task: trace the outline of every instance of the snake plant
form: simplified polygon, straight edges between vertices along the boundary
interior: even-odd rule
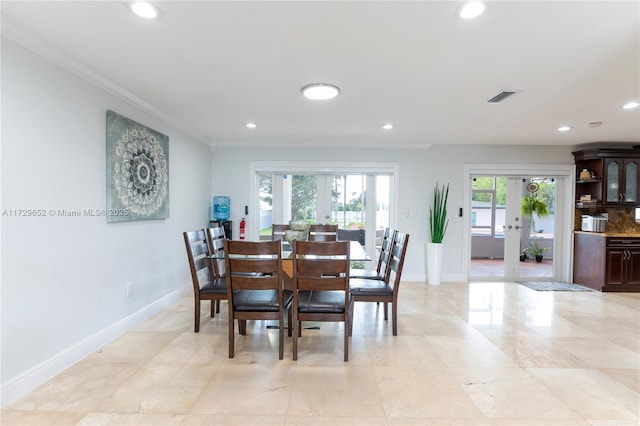
[[[433,203],[430,209],[430,218],[429,218],[431,237],[431,242],[436,243],[441,243],[443,239],[448,226],[449,221],[447,218],[447,204],[449,189],[449,185],[443,186],[440,188],[438,183],[436,183],[433,195]]]

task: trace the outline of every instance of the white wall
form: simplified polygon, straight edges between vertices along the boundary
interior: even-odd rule
[[[150,313],[159,302],[192,291],[182,235],[183,231],[205,227],[210,199],[211,155],[210,148],[187,137],[129,103],[48,62],[7,39],[2,38],[2,88],[1,209],[3,213],[1,228],[1,361],[2,405],[6,403],[123,331]],[[13,217],[7,213],[15,209],[73,210],[105,209],[106,200],[105,119],[108,108],[169,136],[170,217],[165,220],[113,223],[108,224],[104,217]],[[134,294],[128,298],[125,285],[134,282]]]
[[[464,185],[464,163],[517,164],[574,164],[570,147],[447,145],[434,145],[429,149],[422,150],[364,149],[330,148],[324,149],[266,148],[237,149],[221,147],[215,149],[212,184],[213,194],[230,195],[232,208],[231,217],[235,227],[244,213],[244,205],[250,205],[250,214],[256,214],[250,203],[250,161],[302,161],[325,162],[331,161],[348,162],[394,162],[399,164],[399,187],[397,196],[398,222],[393,226],[410,234],[410,241],[403,271],[403,280],[426,280],[425,244],[428,237],[428,211],[435,182],[450,184],[449,205],[450,224],[444,242],[443,281],[463,281],[463,218],[458,217],[458,208],[463,207]],[[404,216],[406,209],[410,212],[409,217]]]

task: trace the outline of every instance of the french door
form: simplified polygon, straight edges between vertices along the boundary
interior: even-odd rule
[[[552,177],[530,176],[484,176],[472,178],[472,224],[470,277],[475,279],[486,278],[500,278],[512,280],[529,279],[552,279],[554,275],[554,258],[553,253],[555,234],[556,179]],[[531,197],[546,206],[548,214],[534,214],[530,216],[522,213],[523,197]],[[541,259],[536,260],[537,249],[541,250],[543,254]]]
[[[571,280],[571,259],[573,212],[571,208],[572,185],[575,173],[571,166],[537,165],[522,165],[518,171],[509,166],[495,165],[467,165],[465,174],[469,182],[465,191],[465,206],[469,212],[465,234],[465,251],[468,261],[465,270],[467,278],[472,281],[507,280]],[[522,199],[528,196],[544,202],[548,209],[549,215],[523,215]],[[542,259],[537,263],[534,254],[534,247],[542,251]]]

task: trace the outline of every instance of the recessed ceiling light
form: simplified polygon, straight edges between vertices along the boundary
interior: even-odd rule
[[[572,126],[562,126],[557,129],[557,130],[561,132],[565,132],[571,130],[572,128]]]
[[[481,15],[485,10],[485,6],[483,2],[479,1],[470,1],[465,4],[461,9],[459,14],[461,18],[466,19],[472,19],[477,17]]]
[[[152,3],[145,1],[134,1],[129,3],[129,6],[132,12],[138,16],[147,19],[157,19],[160,15],[160,9]]]
[[[338,87],[330,84],[320,83],[305,85],[301,90],[305,97],[312,100],[327,100],[335,98],[339,94],[340,90]]]
[[[632,109],[636,108],[640,106],[640,102],[636,101],[632,101],[623,105],[623,109]]]
[[[252,122],[248,122],[247,124],[246,122],[246,127],[252,129],[257,127],[256,123]]]
[[[386,130],[390,130],[394,128],[393,124],[385,124],[384,126],[383,124],[383,129]]]

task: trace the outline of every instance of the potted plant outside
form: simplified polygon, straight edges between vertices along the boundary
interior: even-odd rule
[[[531,192],[522,198],[521,203],[521,216],[530,220],[531,224],[531,229],[535,229],[534,214],[541,218],[549,216],[549,209],[547,204],[542,197],[538,196],[537,192]]]
[[[443,185],[442,188],[436,183],[433,194],[432,204],[429,209],[430,215],[429,219],[430,231],[430,242],[426,245],[427,259],[427,275],[429,284],[435,285],[439,285],[442,266],[442,244],[448,225],[449,221],[447,217],[447,205],[449,189],[449,185]]]
[[[547,251],[551,249],[550,247],[540,247],[538,243],[536,242],[529,242],[529,246],[523,250],[523,254],[529,252],[533,258],[535,258],[536,262],[540,263],[543,259],[543,255],[545,251]]]

